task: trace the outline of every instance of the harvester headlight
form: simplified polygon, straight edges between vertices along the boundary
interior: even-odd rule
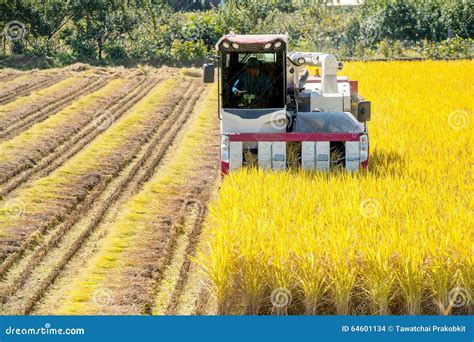
[[[301,65],[304,64],[306,61],[304,57],[299,57],[297,61],[299,62],[297,63]]]
[[[229,162],[229,151],[230,141],[228,136],[226,135],[222,135],[221,140],[221,160],[225,162]]]
[[[264,45],[264,49],[267,50],[271,48],[272,46],[272,44],[271,43],[267,43]]]
[[[223,42],[223,44],[222,44],[224,48],[229,49],[230,48],[230,44],[227,42]]]
[[[240,48],[239,44],[235,43],[232,43],[232,47],[237,50],[238,49]]]
[[[282,46],[282,42],[281,41],[277,41],[274,45],[275,50],[276,49],[278,49]]]

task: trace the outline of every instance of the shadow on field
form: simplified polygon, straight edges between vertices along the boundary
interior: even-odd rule
[[[369,164],[368,173],[372,175],[381,176],[385,176],[389,175],[394,176],[398,176],[403,174],[406,168],[406,160],[399,154],[393,151],[386,151],[374,150],[371,154],[369,158]]]

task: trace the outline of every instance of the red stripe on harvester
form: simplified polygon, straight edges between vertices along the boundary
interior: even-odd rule
[[[356,133],[297,133],[293,132],[291,133],[237,133],[229,134],[229,140],[236,142],[247,142],[270,141],[301,142],[304,141],[359,141],[360,134]]]

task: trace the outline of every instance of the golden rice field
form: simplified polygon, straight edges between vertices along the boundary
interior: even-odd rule
[[[255,170],[242,170],[225,178],[216,199],[211,204],[207,221],[208,245],[200,250],[198,260],[211,282],[219,313],[242,314],[459,314],[472,313],[472,293],[474,289],[473,241],[474,213],[473,155],[474,61],[424,61],[408,62],[347,63],[342,74],[359,81],[359,92],[372,102],[372,120],[369,127],[371,156],[369,170],[357,173],[306,173],[302,171],[266,172]]]

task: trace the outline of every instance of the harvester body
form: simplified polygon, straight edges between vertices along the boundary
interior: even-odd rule
[[[332,54],[300,52],[288,52],[287,35],[241,35],[229,34],[220,39],[216,46],[218,53],[213,62],[204,66],[204,82],[209,83],[214,82],[214,67],[218,64],[219,114],[221,121],[221,170],[223,174],[247,165],[268,169],[281,170],[291,167],[299,167],[309,170],[329,170],[337,166],[352,172],[368,166],[369,146],[367,122],[370,118],[370,102],[362,100],[358,93],[358,83],[337,75],[343,66]],[[319,73],[310,77],[308,67]]]

